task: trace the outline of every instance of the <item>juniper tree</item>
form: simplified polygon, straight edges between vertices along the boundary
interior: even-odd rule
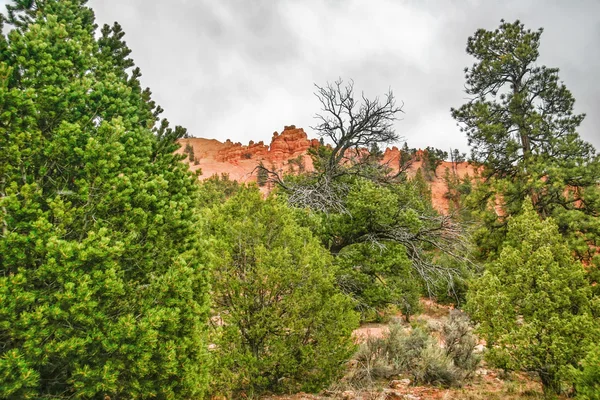
[[[9,5],[8,22],[15,28],[0,38],[0,226],[0,305],[0,398],[185,398],[201,396],[207,383],[207,351],[204,336],[208,311],[206,274],[199,262],[202,255],[195,229],[197,183],[179,157],[172,154],[178,147],[175,140],[186,133],[183,128],[170,129],[167,121],[157,122],[161,109],[152,102],[149,90],[141,90],[139,69],[134,69],[120,26],[104,27],[97,40],[93,12],[82,0],[16,1]]]
[[[241,392],[251,395],[267,391],[284,392],[300,390],[319,390],[342,372],[344,364],[354,349],[351,333],[359,321],[352,302],[335,285],[336,268],[332,263],[332,257],[307,228],[298,224],[295,211],[279,200],[271,196],[264,201],[257,187],[243,188],[226,202],[209,210],[207,220],[213,246],[216,250],[213,259],[213,291],[215,319],[223,321],[215,330],[216,358],[212,388],[214,394],[234,394],[235,399],[241,397]]]
[[[448,158],[448,152],[443,151],[443,150],[428,146],[424,151],[423,164],[423,168],[429,180],[433,180],[434,177],[437,177],[437,168],[444,160]]]
[[[575,384],[577,399],[590,400],[600,400],[600,343],[597,342],[592,345],[590,350],[584,358],[579,362],[579,368],[572,368],[570,372],[573,376],[573,380]]]
[[[539,374],[546,394],[559,393],[566,369],[575,366],[584,355],[589,345],[598,342],[600,335],[597,322],[592,315],[593,306],[591,289],[585,278],[585,272],[581,263],[575,260],[558,231],[558,227],[552,219],[540,220],[531,203],[526,200],[521,214],[509,220],[507,234],[498,259],[487,264],[485,273],[472,284],[467,295],[467,309],[473,319],[479,323],[479,332],[488,344],[488,359],[504,369],[529,371]]]

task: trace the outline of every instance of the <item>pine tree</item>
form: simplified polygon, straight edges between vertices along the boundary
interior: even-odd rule
[[[553,216],[562,232],[571,242],[571,247],[578,252],[581,258],[591,258],[589,243],[598,244],[600,225],[597,216],[600,205],[597,185],[600,180],[600,159],[591,145],[580,138],[577,129],[586,115],[574,113],[575,98],[559,79],[558,69],[537,65],[542,28],[537,31],[526,30],[520,22],[509,23],[502,21],[500,27],[493,31],[481,29],[468,39],[466,52],[476,58],[476,63],[470,68],[466,68],[466,92],[474,98],[458,109],[452,109],[452,114],[468,137],[472,159],[483,166],[482,176],[484,184],[479,185],[479,206],[488,207],[494,195],[500,195],[503,215],[512,215],[519,212],[525,198],[530,197],[536,210],[543,216]],[[487,215],[488,230],[505,230],[505,223]],[[497,234],[489,231],[486,238],[481,238],[480,244],[487,241],[493,248],[486,250],[492,252],[503,240],[487,240]],[[572,230],[576,220],[577,234]]]
[[[479,332],[488,344],[488,359],[504,369],[517,369],[538,373],[546,393],[559,393],[566,367],[575,365],[583,357],[588,346],[600,339],[597,323],[592,316],[591,289],[585,278],[585,272],[580,262],[575,260],[558,231],[557,225],[551,218],[541,221],[531,203],[526,201],[520,216],[509,219],[507,236],[498,259],[486,265],[486,272],[472,284],[467,295],[467,309],[473,319],[479,322]]]
[[[0,97],[1,101],[0,133],[0,269],[0,398],[185,398],[201,396],[207,385],[206,319],[208,312],[206,272],[199,262],[202,255],[195,229],[197,185],[194,177],[173,153],[179,147],[174,140],[186,134],[182,128],[170,129],[166,120],[156,126],[159,109],[139,84],[139,70],[133,68],[120,26],[104,27],[97,41],[93,11],[85,6],[85,0],[47,0],[43,1],[15,1],[9,8],[8,22],[15,27],[7,36],[0,36]]]

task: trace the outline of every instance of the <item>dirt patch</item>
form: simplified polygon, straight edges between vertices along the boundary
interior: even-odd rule
[[[366,324],[360,327],[353,332],[353,336],[357,342],[364,342],[370,338],[381,338],[389,333],[389,324],[371,323],[370,324]]]

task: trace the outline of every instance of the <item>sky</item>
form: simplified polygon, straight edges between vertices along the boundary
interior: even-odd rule
[[[304,128],[310,137],[316,137],[311,128],[321,107],[314,95],[314,83],[322,86],[339,78],[354,81],[356,91],[369,97],[382,96],[391,88],[399,103],[404,102],[402,119],[395,124],[396,130],[411,147],[457,148],[468,151],[467,140],[450,115],[450,108],[462,105],[467,99],[464,89],[464,68],[475,62],[465,51],[467,38],[479,28],[496,29],[502,18],[511,22],[518,18],[530,29],[543,28],[539,64],[560,68],[560,77],[576,98],[575,111],[588,114],[579,131],[582,137],[600,148],[600,0],[594,0],[226,0],[89,0],[99,24],[119,22],[126,33],[125,38],[136,64],[143,71],[142,84],[151,88],[154,98],[165,110],[164,114],[172,123],[186,127],[192,136],[246,143],[250,140],[270,142],[273,132],[292,124]]]

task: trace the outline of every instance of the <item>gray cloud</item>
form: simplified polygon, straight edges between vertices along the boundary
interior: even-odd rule
[[[270,140],[272,132],[290,124],[303,127],[311,135],[310,125],[319,105],[313,94],[313,83],[324,84],[339,77],[354,79],[356,88],[370,96],[381,95],[391,88],[398,99],[404,101],[406,114],[395,126],[413,147],[467,148],[466,139],[450,116],[449,108],[465,102],[463,68],[474,63],[464,52],[467,38],[479,28],[494,29],[502,18],[511,21],[518,18],[533,30],[544,26],[540,63],[561,69],[560,76],[577,99],[576,111],[588,113],[580,131],[582,137],[600,148],[599,116],[600,88],[596,80],[600,65],[600,3],[596,0],[372,0],[281,0],[275,1],[209,0],[90,0],[99,24],[117,21],[123,26],[134,59],[143,72],[143,84],[152,88],[155,100],[165,108],[165,115],[173,123],[186,126],[192,135],[245,142],[249,140]]]

